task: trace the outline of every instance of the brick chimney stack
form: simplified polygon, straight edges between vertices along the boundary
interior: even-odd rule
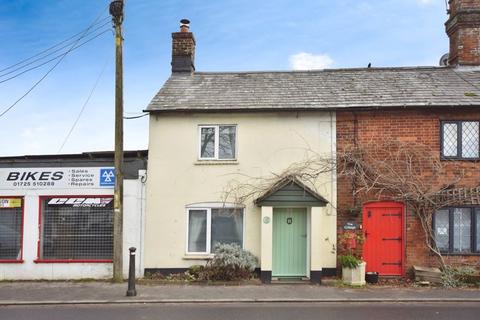
[[[445,23],[446,27],[446,32],[449,37],[450,41],[449,64],[456,66],[460,65],[467,66],[480,66],[480,0],[449,0],[449,10],[450,16],[449,20]]]
[[[186,72],[193,73],[195,70],[194,64],[195,48],[195,39],[193,35],[189,30],[190,21],[186,19],[182,19],[180,22],[180,32],[176,32],[172,33],[172,60],[171,64],[172,68],[172,72]]]

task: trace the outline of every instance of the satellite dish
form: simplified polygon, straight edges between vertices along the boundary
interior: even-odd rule
[[[449,53],[444,54],[440,59],[439,64],[441,66],[448,66],[449,64]]]

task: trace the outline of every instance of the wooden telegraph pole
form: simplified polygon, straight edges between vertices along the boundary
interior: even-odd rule
[[[122,45],[123,40],[122,33],[122,26],[124,15],[124,4],[123,0],[113,0],[110,4],[110,10],[115,30],[115,52],[116,56],[115,89],[115,178],[114,201],[114,215],[113,220],[114,232],[113,267],[113,281],[118,282],[123,281],[123,68]]]

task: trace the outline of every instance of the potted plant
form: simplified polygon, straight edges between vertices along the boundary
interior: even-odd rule
[[[346,284],[356,286],[362,286],[366,284],[365,279],[365,272],[366,264],[360,257],[360,256],[354,253],[354,249],[356,249],[357,242],[361,242],[362,240],[359,235],[356,234],[356,232],[344,232],[340,237],[340,244],[343,246],[345,254],[340,256],[340,264],[342,267],[342,281]]]
[[[359,286],[365,285],[365,271],[366,263],[359,258],[352,254],[348,254],[346,255],[340,256],[340,261],[342,268],[342,281],[348,285]]]

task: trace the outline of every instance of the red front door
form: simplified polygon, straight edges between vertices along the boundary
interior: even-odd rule
[[[404,239],[404,205],[396,202],[376,202],[366,204],[363,209],[363,227],[365,234],[363,257],[366,262],[366,272],[378,272],[380,275],[397,276],[403,275]]]

